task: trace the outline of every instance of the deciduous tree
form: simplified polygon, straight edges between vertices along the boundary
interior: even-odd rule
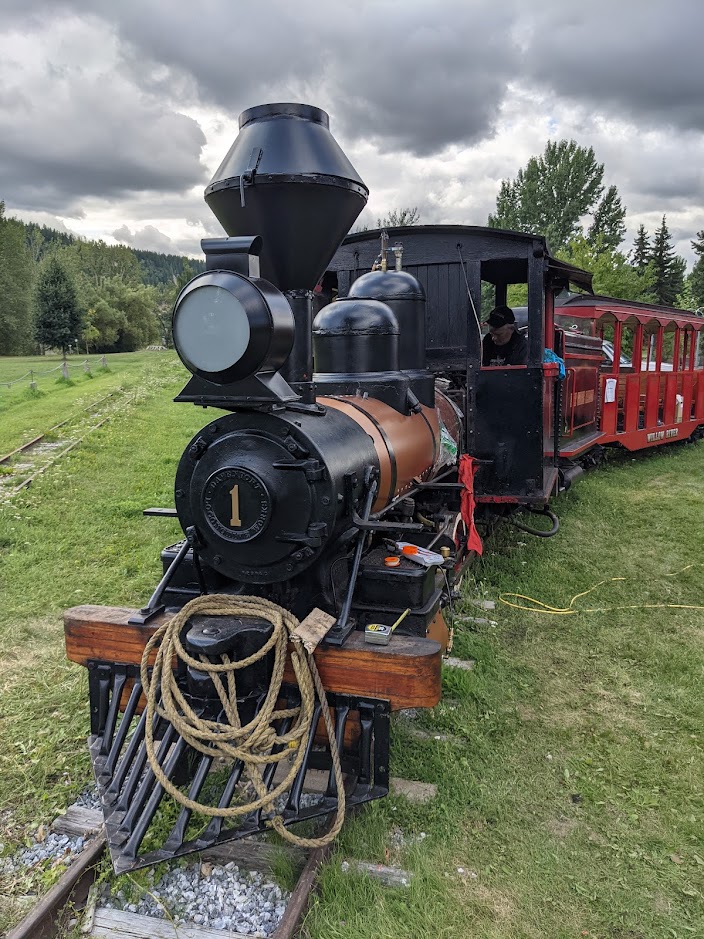
[[[82,294],[89,310],[88,323],[91,329],[90,337],[84,333],[84,341],[89,340],[99,352],[120,352],[137,350],[157,340],[160,332],[155,313],[157,302],[156,289],[139,284],[126,283],[120,276],[103,278],[99,285],[84,284]]]
[[[653,275],[648,266],[641,275],[629,262],[625,254],[609,247],[602,242],[600,236],[593,243],[585,235],[580,234],[574,237],[565,249],[558,253],[559,257],[579,267],[592,272],[594,292],[623,299],[647,302],[653,302]]]
[[[418,224],[420,220],[420,213],[417,206],[391,210],[386,216],[377,219],[377,228],[392,228],[410,226]]]
[[[612,250],[618,247],[625,233],[624,221],[625,211],[615,186],[611,186],[604,195],[604,165],[597,162],[593,149],[579,146],[574,140],[562,140],[558,142],[548,141],[544,153],[538,157],[531,157],[525,167],[519,171],[515,179],[502,181],[496,204],[496,212],[489,216],[488,224],[492,227],[536,232],[545,236],[552,250],[564,249],[569,241],[582,231],[582,220],[591,213],[593,221],[587,235],[596,245],[598,236],[602,250]]]
[[[382,229],[387,228],[404,227],[419,224],[420,220],[420,211],[417,207],[404,207],[396,209],[392,209],[388,214],[383,217],[377,217],[377,228]],[[365,232],[369,230],[370,226],[365,222],[354,226],[351,230],[351,233]]]
[[[179,293],[195,275],[198,271],[193,268],[198,265],[191,266],[191,260],[181,257],[182,262],[180,272],[173,276],[173,282],[169,286],[161,284],[156,289],[156,301],[154,314],[159,325],[162,340],[169,349],[173,346],[172,323],[173,308]]]
[[[79,283],[79,289],[85,281],[98,289],[105,280],[116,278],[128,284],[138,285],[142,282],[139,262],[131,249],[123,245],[108,245],[103,241],[85,241],[77,239],[61,250],[61,255],[66,265],[72,272]]]
[[[15,219],[5,217],[5,204],[0,201],[0,355],[15,355],[30,352],[33,338],[32,331],[31,293],[33,272],[32,263],[25,244],[24,225]]]
[[[691,276],[685,279],[684,287],[682,291],[677,297],[675,301],[674,306],[685,311],[698,312],[699,306],[691,287]]]

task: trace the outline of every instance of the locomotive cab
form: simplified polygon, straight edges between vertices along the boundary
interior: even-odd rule
[[[544,237],[468,226],[416,226],[388,230],[389,240],[403,245],[404,269],[421,283],[426,300],[425,334],[427,363],[436,378],[446,382],[465,416],[466,449],[479,463],[473,488],[477,503],[489,506],[544,506],[557,490],[560,470],[559,441],[560,432],[561,389],[559,364],[546,360],[545,350],[561,355],[560,332],[554,329],[554,296],[572,283],[591,290],[591,275],[551,257]],[[512,291],[523,295],[516,324],[527,335],[528,355],[525,366],[481,367],[482,322],[492,307],[506,303]],[[377,259],[380,231],[348,235],[329,266],[337,276],[339,296],[354,295],[358,281]]]
[[[544,280],[543,253],[533,245],[525,257],[479,260],[479,275],[486,295],[489,286],[489,306],[506,305],[510,287],[521,285],[527,291],[526,332],[528,351],[526,365],[481,366],[477,369],[473,356],[470,369],[476,407],[473,436],[469,438],[469,448],[478,458],[489,461],[483,465],[477,483],[478,498],[488,501],[518,501],[531,504],[545,504],[554,491],[557,477],[557,458],[555,453],[553,432],[557,385],[554,365],[544,363],[544,348],[552,348]]]

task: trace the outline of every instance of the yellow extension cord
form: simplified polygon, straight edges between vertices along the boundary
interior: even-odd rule
[[[507,606],[527,612],[555,616],[561,616],[574,615],[582,613],[604,613],[629,610],[664,609],[684,609],[704,611],[704,606],[666,603],[646,604],[638,604],[619,606],[582,609],[573,607],[576,601],[596,590],[603,585],[619,581],[627,581],[626,577],[613,577],[599,582],[588,589],[573,596],[566,608],[555,607],[529,596],[517,593],[503,593],[499,595],[499,601]],[[667,577],[676,577],[685,571],[694,567],[704,567],[703,563],[695,562],[675,572],[663,575]],[[513,602],[507,598],[511,598],[527,601],[531,606]]]

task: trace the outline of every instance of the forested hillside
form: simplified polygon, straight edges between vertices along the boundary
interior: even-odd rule
[[[177,293],[189,279],[204,268],[203,262],[188,258],[81,239],[68,233],[6,217],[4,203],[0,202],[0,355],[21,355],[52,348],[90,352],[132,351],[152,343],[170,343],[170,311]]]

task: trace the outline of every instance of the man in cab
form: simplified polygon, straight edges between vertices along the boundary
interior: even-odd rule
[[[499,366],[526,365],[528,356],[528,346],[526,338],[518,331],[513,310],[507,306],[497,306],[490,312],[487,322],[489,329],[482,342],[482,366]]]

